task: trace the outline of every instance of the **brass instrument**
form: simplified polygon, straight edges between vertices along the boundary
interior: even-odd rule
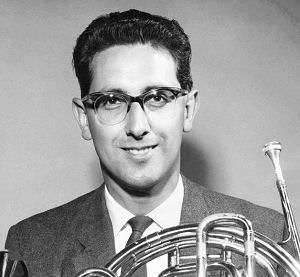
[[[28,277],[28,272],[26,267],[23,261],[21,261],[13,260],[9,259],[8,250],[3,250],[5,251],[0,251],[0,277]]]
[[[299,238],[296,226],[281,170],[279,162],[279,154],[281,150],[281,144],[278,142],[270,142],[264,146],[263,150],[265,154],[269,156],[275,168],[276,182],[280,196],[284,215],[289,234],[288,238],[282,242],[276,243],[263,235],[258,233],[253,230],[251,222],[241,215],[228,213],[211,215],[206,218],[199,224],[187,224],[169,228],[150,235],[129,246],[120,252],[103,268],[92,268],[81,271],[74,277],[117,277],[122,267],[122,276],[126,277],[131,275],[137,268],[161,255],[169,254],[169,264],[168,268],[161,272],[159,277],[182,275],[195,272],[197,277],[205,277],[209,271],[221,270],[225,276],[242,277],[255,277],[255,263],[257,263],[267,271],[270,277],[277,277],[277,264],[287,273],[283,276],[300,276],[300,255]],[[237,267],[232,261],[232,252],[244,256],[244,265]],[[296,254],[295,258],[280,246],[288,242],[292,241]],[[184,256],[180,255],[180,249],[196,248],[196,256]],[[219,253],[208,253],[208,249],[220,249]]]
[[[300,262],[300,247],[299,236],[296,225],[291,206],[289,200],[285,183],[282,173],[279,160],[279,154],[281,151],[281,143],[273,141],[269,143],[264,146],[263,150],[267,156],[268,155],[272,162],[275,170],[276,179],[276,183],[279,193],[281,199],[282,207],[288,229],[289,235],[285,241],[278,243],[283,245],[284,244],[291,240],[294,246],[296,253],[296,259]]]

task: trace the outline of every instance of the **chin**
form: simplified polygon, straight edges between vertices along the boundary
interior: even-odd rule
[[[130,176],[130,178],[124,178],[123,180],[129,185],[138,189],[140,188],[140,189],[144,188],[151,187],[157,183],[158,181],[156,177],[155,179],[152,175],[151,177],[147,176],[140,176],[134,177],[136,176]]]
[[[124,187],[126,187],[131,190],[142,191],[147,190],[151,190],[155,185],[159,183],[159,178],[152,175],[151,176],[141,175],[135,175],[137,176],[132,175],[131,176],[127,176],[122,178]]]

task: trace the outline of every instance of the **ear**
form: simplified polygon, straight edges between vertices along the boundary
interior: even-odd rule
[[[198,92],[197,90],[193,90],[188,93],[187,98],[185,109],[185,115],[184,119],[183,130],[184,132],[188,132],[191,131],[194,119],[195,116],[199,108],[200,103],[199,98]]]
[[[91,140],[92,138],[91,133],[89,127],[86,111],[84,105],[81,100],[77,98],[73,98],[72,103],[72,107],[73,113],[81,130],[82,139],[83,138],[86,140]]]

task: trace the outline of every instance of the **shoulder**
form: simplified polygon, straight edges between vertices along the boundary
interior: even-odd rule
[[[186,194],[191,198],[191,202],[197,203],[199,201],[205,202],[205,206],[207,210],[207,214],[224,213],[234,213],[243,215],[252,222],[254,230],[256,231],[272,237],[272,239],[276,239],[280,240],[283,234],[284,224],[285,223],[284,218],[282,214],[272,209],[255,204],[248,201],[211,190],[204,187],[197,183],[191,181],[183,176],[185,187]]]
[[[96,198],[99,198],[101,193],[101,188],[98,188],[69,202],[65,204],[46,211],[32,216],[21,221],[15,225],[10,228],[7,239],[6,243],[6,247],[9,248],[12,240],[19,240],[21,244],[29,244],[33,242],[35,243],[49,239],[55,238],[56,235],[66,231],[66,230],[76,218],[82,216],[90,210],[97,201]]]
[[[53,222],[58,224],[64,221],[69,220],[79,212],[82,212],[82,209],[88,209],[91,204],[93,203],[93,199],[97,198],[98,190],[96,189],[73,200],[67,203],[30,217],[18,223],[20,225],[30,225],[31,223],[38,224],[48,225],[49,227],[53,226]]]

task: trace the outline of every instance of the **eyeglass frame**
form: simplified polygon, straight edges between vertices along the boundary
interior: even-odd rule
[[[144,104],[144,100],[145,98],[150,92],[162,90],[167,90],[171,92],[175,97],[174,101],[175,100],[179,97],[188,95],[189,91],[188,90],[176,87],[154,87],[144,91],[144,92],[137,96],[132,96],[123,92],[113,91],[99,91],[87,94],[87,95],[80,99],[85,106],[88,104],[93,105],[94,112],[98,115],[97,108],[96,110],[95,104],[98,98],[99,97],[105,95],[113,94],[120,95],[126,100],[127,106],[127,111],[124,117],[121,121],[115,123],[109,124],[105,122],[104,122],[97,116],[99,120],[103,123],[107,125],[114,125],[120,123],[124,121],[127,115],[130,110],[132,103],[136,102],[140,104],[141,108],[145,111]],[[96,96],[98,95],[99,96],[95,98],[95,100],[90,99]],[[92,103],[87,103],[88,99],[92,101]]]

